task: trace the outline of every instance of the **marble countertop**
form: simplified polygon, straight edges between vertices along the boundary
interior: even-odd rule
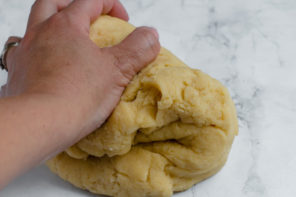
[[[295,185],[296,173],[296,44],[296,0],[290,0],[175,0],[121,0],[129,11],[132,24],[154,26],[159,30],[162,45],[169,49],[192,67],[200,69],[218,79],[228,87],[236,104],[239,120],[240,131],[234,142],[228,161],[223,169],[216,175],[198,184],[186,192],[175,194],[176,197],[227,197],[231,196],[250,197],[275,197],[282,196],[289,197],[296,196],[296,189]],[[0,197],[40,197],[69,196],[73,197],[90,196],[94,195],[79,190],[64,182],[51,173],[45,166],[39,166],[16,180],[0,193]],[[0,45],[3,45],[8,35],[23,35],[25,29],[27,17],[33,0],[22,1],[18,0],[0,0]],[[6,76],[5,72],[0,72],[0,85],[5,84]]]

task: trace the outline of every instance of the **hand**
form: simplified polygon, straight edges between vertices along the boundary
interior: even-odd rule
[[[32,130],[38,130],[38,138],[28,145],[24,139],[17,141],[18,146],[22,145],[24,149],[23,154],[31,153],[34,162],[28,161],[28,165],[32,165],[47,156],[68,147],[101,125],[110,114],[117,104],[124,89],[135,74],[156,57],[160,49],[157,32],[153,29],[146,27],[137,28],[131,35],[118,45],[113,47],[99,49],[89,38],[89,29],[91,22],[101,14],[107,14],[118,17],[124,20],[128,20],[128,16],[122,5],[116,0],[75,0],[71,4],[71,0],[37,0],[32,8],[25,36],[18,47],[12,48],[7,55],[8,75],[8,80],[2,91],[2,95],[6,100],[18,98],[19,105],[11,104],[12,108],[24,108],[30,104],[24,105],[24,100],[34,104],[28,109],[33,110],[31,114],[35,117],[33,122],[27,121],[30,126],[25,125]],[[16,130],[13,126],[7,124],[6,130]],[[21,116],[15,115],[12,119],[18,120]],[[25,149],[37,149],[45,151],[31,151]],[[28,119],[31,113],[27,109]],[[4,165],[10,165],[3,159]],[[17,156],[21,158],[22,154]]]
[[[111,48],[99,49],[89,38],[89,28],[91,21],[97,18],[100,13],[108,13],[126,20],[129,19],[122,5],[117,0],[86,0],[77,0],[70,4],[71,0],[39,0],[33,6],[28,25],[27,31],[19,47],[9,53],[8,60],[8,67],[9,71],[8,80],[4,95],[9,96],[22,95],[20,94],[31,95],[42,94],[54,99],[57,103],[62,103],[66,107],[62,108],[57,104],[57,113],[65,113],[70,119],[80,121],[76,128],[88,128],[78,131],[78,136],[75,136],[75,129],[69,134],[75,138],[71,140],[72,143],[76,140],[86,135],[94,129],[100,126],[110,114],[118,102],[125,87],[137,72],[154,59],[159,51],[159,45],[155,30],[145,27],[139,28],[128,37],[127,39],[117,46]]]

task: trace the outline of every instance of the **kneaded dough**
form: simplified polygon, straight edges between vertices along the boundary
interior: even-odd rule
[[[54,172],[77,187],[88,190],[94,193],[122,197],[167,197],[178,191],[183,191],[214,174],[221,169],[226,160],[234,138],[238,131],[238,127],[235,107],[227,90],[221,83],[199,70],[191,69],[167,50],[162,48],[156,60],[149,65],[136,76],[127,87],[118,105],[112,114],[102,127],[98,129],[64,152],[49,161],[48,166]],[[119,19],[106,16],[102,16],[91,25],[90,38],[100,47],[108,47],[119,43],[136,28],[132,25]]]

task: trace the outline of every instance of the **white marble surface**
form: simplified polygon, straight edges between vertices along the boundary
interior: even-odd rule
[[[191,66],[203,70],[221,81],[229,88],[237,106],[240,129],[239,135],[235,140],[229,159],[224,168],[216,175],[185,192],[176,194],[175,197],[218,197],[230,197],[234,196],[249,197],[276,197],[280,196],[289,197],[296,196],[296,142],[296,26],[296,0],[290,0],[157,0],[122,0],[131,15],[131,22],[137,25],[148,25],[156,27],[159,31],[162,45],[169,49]],[[89,196],[93,195],[76,189],[50,173],[45,166],[40,166],[16,180],[0,193],[0,197],[39,197],[70,196],[74,197]],[[9,35],[23,35],[29,10],[33,0],[0,0],[0,44],[1,46]],[[0,73],[0,84],[4,84],[6,79],[5,72]]]

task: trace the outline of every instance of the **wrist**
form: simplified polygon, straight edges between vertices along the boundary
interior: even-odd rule
[[[31,114],[36,114],[35,118],[39,121],[40,125],[35,125],[38,127],[42,125],[42,134],[47,137],[46,142],[42,143],[48,145],[48,150],[52,149],[54,152],[63,150],[77,141],[82,129],[83,131],[85,119],[87,116],[84,111],[74,99],[69,99],[60,97],[55,95],[45,94],[27,94],[19,97],[20,102],[26,103],[32,108]]]

